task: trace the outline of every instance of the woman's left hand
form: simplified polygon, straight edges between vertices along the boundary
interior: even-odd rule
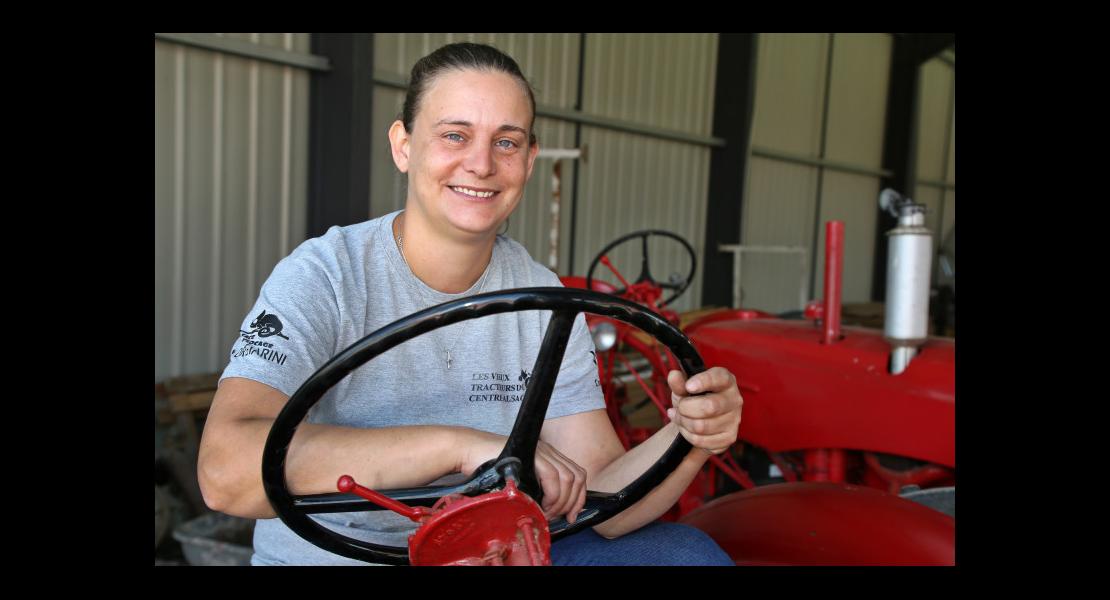
[[[692,445],[712,454],[724,453],[736,440],[741,419],[743,399],[740,395],[735,377],[726,368],[714,367],[692,377],[688,381],[682,371],[674,370],[669,372],[667,380],[672,392],[672,408],[668,410],[668,416],[678,427],[680,432]]]

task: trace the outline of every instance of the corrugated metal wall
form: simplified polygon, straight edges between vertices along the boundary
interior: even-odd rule
[[[833,35],[833,65],[827,126],[826,157],[834,161],[881,170],[889,77],[893,40],[888,34],[838,34]],[[830,220],[843,220],[845,225],[844,269],[842,283],[843,302],[869,302],[871,293],[880,177],[841,172],[825,169],[814,267],[814,284],[810,294],[811,300],[824,296],[825,223]]]
[[[560,234],[558,274],[585,275],[590,261],[605,244],[633,230],[653,228],[668,229],[686,238],[700,254],[704,237],[709,157],[709,148],[585,125],[582,129],[582,145],[588,148],[587,162],[562,160]],[[717,43],[716,34],[588,34],[586,46],[583,111],[587,113],[703,135],[710,135]],[[488,42],[513,56],[534,86],[538,105],[573,109],[576,100],[580,34],[380,34],[375,36],[375,69],[406,79],[413,63],[442,44],[458,41]],[[400,111],[404,96],[400,90],[376,86],[374,130],[383,140],[373,146],[371,213],[376,217],[404,206],[403,178],[392,163],[384,133]],[[535,259],[547,265],[551,220],[552,160],[539,160],[522,202],[510,220],[508,234],[523,244]],[[575,123],[540,117],[536,126],[542,148],[574,148]],[[673,272],[687,272],[686,256],[676,252],[677,244],[652,241],[653,274],[662,279]],[[568,264],[574,168],[581,169],[578,200],[574,266]],[[635,277],[639,272],[638,249],[629,244],[611,257],[626,276]],[[701,273],[675,307],[680,311],[700,306]]]
[[[752,129],[752,146],[810,157],[820,156],[826,72],[828,65],[828,34],[760,34],[758,42],[755,99]],[[817,167],[752,156],[743,210],[741,244],[748,246],[799,246],[811,248],[819,171]],[[798,308],[801,261],[797,255],[747,254],[743,257],[740,302],[743,306],[776,312]]]
[[[308,73],[304,70],[155,40],[155,381],[178,375],[222,370],[241,323],[274,265],[305,238],[308,146]],[[308,54],[308,34],[228,34],[224,36]]]
[[[589,161],[583,165],[578,204],[575,274],[585,275],[591,260],[609,241],[639,229],[666,229],[685,238],[699,255],[703,252],[710,152],[709,147],[584,126],[582,140],[589,148]],[[587,38],[583,110],[588,113],[706,136],[711,133],[716,66],[717,34],[590,34]],[[689,260],[678,244],[659,237],[649,248],[653,276],[662,280],[672,273],[687,274]],[[635,242],[622,245],[610,257],[628,279],[639,275],[640,249]],[[680,311],[701,307],[701,268],[689,290],[672,306]]]
[[[876,169],[880,168],[892,40],[885,34],[763,34],[759,35],[752,148]],[[807,249],[805,263],[809,274],[806,297],[812,299],[823,294],[824,224],[829,219],[845,220],[846,238],[843,301],[862,302],[869,300],[879,176],[862,175],[762,156],[752,156],[744,204],[741,243],[746,246],[802,246]],[[801,258],[795,254],[745,254],[742,265],[741,305],[776,312],[799,309]]]

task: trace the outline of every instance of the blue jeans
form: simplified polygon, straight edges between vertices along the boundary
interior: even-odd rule
[[[705,533],[695,528],[677,523],[656,521],[618,538],[611,540],[601,537],[590,528],[554,542],[551,548],[551,557],[553,566],[734,566],[733,560]]]

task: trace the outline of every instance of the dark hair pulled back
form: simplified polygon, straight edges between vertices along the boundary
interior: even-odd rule
[[[527,91],[532,111],[532,120],[529,126],[531,145],[536,143],[534,128],[536,105],[532,88],[524,76],[515,60],[499,50],[488,45],[464,42],[445,45],[419,60],[412,69],[401,118],[406,131],[412,133],[413,124],[420,102],[428,87],[437,76],[448,70],[465,70],[470,69],[502,72],[516,78]]]

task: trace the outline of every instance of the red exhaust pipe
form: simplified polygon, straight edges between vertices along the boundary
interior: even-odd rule
[[[825,322],[823,342],[829,344],[835,343],[840,337],[841,306],[843,259],[844,222],[834,220],[826,223],[826,246],[824,292],[824,318]]]

